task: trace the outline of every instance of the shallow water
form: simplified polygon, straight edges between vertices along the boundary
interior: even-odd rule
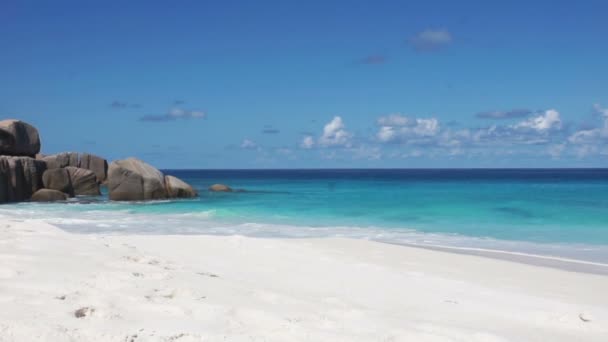
[[[25,203],[0,206],[0,215],[7,217],[42,219],[71,231],[82,232],[121,232],[178,234],[238,234],[269,237],[305,237],[338,236],[365,238],[390,242],[497,249],[604,262],[608,262],[608,169],[565,170],[165,170],[167,174],[177,175],[200,190],[200,198],[192,200],[164,201],[149,203],[118,203],[100,199],[78,199],[69,204],[41,204]],[[212,183],[225,183],[246,192],[226,193],[210,193],[205,190]]]

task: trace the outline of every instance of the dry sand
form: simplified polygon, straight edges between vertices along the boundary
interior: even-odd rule
[[[0,341],[354,341],[608,341],[608,276],[567,271],[475,256],[349,239],[261,239],[233,236],[124,236],[71,234],[44,223],[33,221],[19,222],[0,220]]]

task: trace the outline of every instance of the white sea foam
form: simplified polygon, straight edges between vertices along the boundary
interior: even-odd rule
[[[83,210],[66,210],[65,205],[14,205],[0,207],[0,217],[7,219],[28,219],[41,220],[71,232],[82,233],[131,234],[190,234],[235,235],[270,238],[318,238],[337,237],[367,239],[382,242],[437,248],[449,248],[472,252],[490,251],[500,253],[519,253],[531,256],[535,255],[547,257],[568,259],[599,263],[608,263],[608,246],[580,244],[549,244],[475,237],[454,234],[422,232],[406,228],[395,228],[340,226],[311,226],[292,224],[275,224],[255,222],[241,222],[218,218],[215,210],[181,213],[148,213],[122,207],[111,203],[103,204],[113,206],[115,210],[105,210],[83,205],[77,208]]]

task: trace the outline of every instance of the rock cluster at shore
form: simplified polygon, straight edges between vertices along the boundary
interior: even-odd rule
[[[115,161],[110,164],[108,174],[108,182],[109,196],[111,200],[128,201],[155,200],[173,198],[188,198],[197,196],[197,192],[189,185],[175,177],[171,176],[166,176],[157,169],[146,163],[136,158],[127,158],[129,159]]]
[[[65,200],[69,197],[80,196],[101,196],[100,185],[108,184],[110,200],[133,201],[175,198],[190,198],[198,195],[195,189],[178,178],[164,174],[148,164],[135,158],[115,161],[108,166],[107,159],[87,153],[66,152],[52,155],[39,155],[41,146],[38,130],[30,124],[17,120],[0,120],[0,203],[27,201],[27,200],[44,202]]]

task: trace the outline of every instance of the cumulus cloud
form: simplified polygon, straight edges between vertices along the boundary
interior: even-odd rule
[[[327,147],[336,146],[350,146],[352,134],[346,130],[342,118],[339,116],[335,116],[331,121],[324,126],[323,134],[318,141],[319,145]]]
[[[352,145],[353,134],[346,130],[344,122],[340,116],[335,116],[331,121],[324,125],[322,134],[316,139],[313,134],[305,133],[299,144],[300,148],[305,149],[311,149],[314,147],[320,147],[324,148],[339,147],[350,148]]]
[[[417,51],[426,52],[438,51],[452,43],[453,39],[451,33],[444,29],[426,29],[416,34],[408,39],[408,43]]]
[[[532,113],[532,111],[527,109],[514,109],[509,111],[490,111],[480,112],[476,114],[476,118],[491,119],[506,119],[526,117]]]
[[[559,112],[553,109],[551,109],[546,111],[540,115],[521,122],[513,126],[516,129],[529,129],[534,130],[540,132],[544,132],[555,129],[561,129],[562,123]]]
[[[146,115],[140,118],[139,121],[146,122],[164,122],[180,120],[195,119],[202,119],[206,118],[207,114],[203,111],[189,110],[185,110],[180,108],[174,107],[167,112],[169,113],[158,115]]]
[[[597,125],[576,131],[571,131],[571,126],[564,123],[560,113],[554,109],[532,113],[527,111],[526,117],[511,123],[498,123],[484,127],[466,127],[443,124],[437,117],[422,117],[410,116],[397,113],[381,116],[376,119],[376,130],[366,137],[355,136],[348,131],[342,117],[336,116],[324,126],[322,134],[304,134],[299,144],[300,149],[317,149],[323,158],[334,159],[350,158],[357,159],[405,158],[423,156],[429,158],[445,157],[452,158],[459,156],[467,157],[511,156],[519,154],[530,156],[545,156],[557,159],[566,156],[577,156],[581,158],[593,156],[608,155],[608,109],[595,105],[595,111],[602,120]],[[498,118],[524,116],[522,109],[522,114],[497,115]]]
[[[412,118],[399,114],[392,114],[387,116],[381,117],[377,120],[377,124],[380,126],[376,135],[376,138],[381,142],[413,142],[420,141],[420,138],[428,138],[436,136],[439,133],[440,129],[439,121],[435,118]]]
[[[545,145],[550,143],[557,144],[563,139],[562,121],[558,112],[554,110],[548,110],[534,117],[509,125],[493,125],[488,127],[474,128],[458,128],[443,126],[437,118],[422,118],[410,117],[400,114],[392,114],[378,118],[376,122],[378,127],[375,137],[376,141],[382,143],[413,146],[424,146],[429,154],[442,153],[449,156],[461,155],[471,150],[482,150],[508,148],[518,145]],[[552,153],[557,153],[557,148],[553,148]]]
[[[506,148],[518,145],[538,146],[552,144],[555,146],[563,142],[566,134],[559,112],[552,109],[539,113],[535,116],[510,125],[495,125],[471,130],[470,145],[479,148],[488,150],[491,148]],[[553,147],[548,153],[554,156],[557,151],[557,148]]]

